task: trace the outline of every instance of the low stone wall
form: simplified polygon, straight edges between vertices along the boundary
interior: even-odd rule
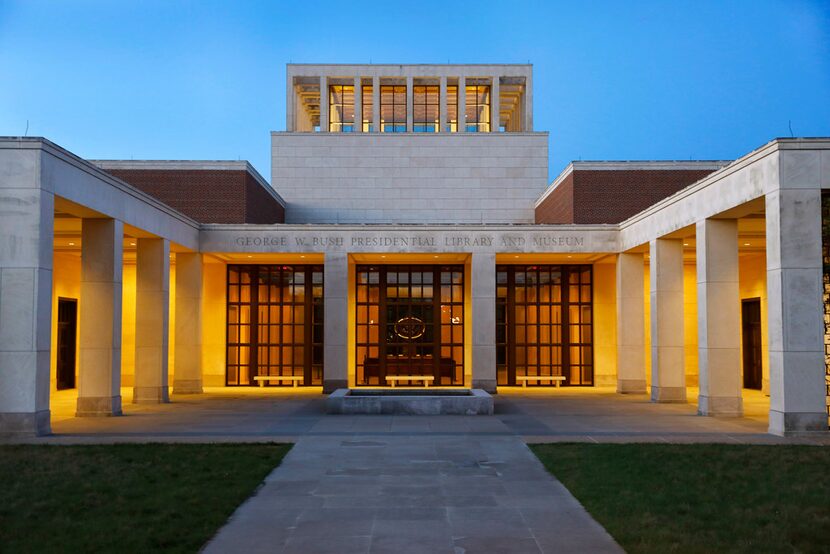
[[[366,390],[338,389],[327,398],[327,413],[338,414],[435,415],[494,415],[494,405],[492,395],[480,389],[461,390],[457,389],[445,390],[407,390],[389,391],[384,389]]]

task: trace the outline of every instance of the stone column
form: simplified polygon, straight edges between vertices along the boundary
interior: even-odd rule
[[[443,133],[446,132],[447,122],[447,76],[441,76],[439,84],[439,133]]]
[[[348,255],[343,253],[326,253],[324,264],[324,357],[323,386],[324,392],[331,392],[336,389],[348,387],[348,275]]]
[[[492,79],[491,89],[490,118],[490,132],[499,132],[500,122],[500,80],[499,76],[493,76]]]
[[[645,350],[644,255],[639,253],[620,253],[617,258],[616,279],[617,308],[616,313],[617,337],[617,393],[643,393],[647,392],[645,369]]]
[[[472,388],[480,388],[492,393],[496,392],[496,356],[495,335],[496,287],[495,283],[496,271],[495,253],[473,253],[471,257],[471,287],[472,319],[471,323],[472,327]]]
[[[821,190],[816,189],[781,189],[766,195],[767,280],[770,375],[770,397],[769,432],[780,435],[809,431],[827,431],[823,337],[821,202]]]
[[[655,239],[650,242],[650,291],[652,368],[651,399],[655,402],[686,402],[684,351],[683,278],[682,239]]]
[[[111,219],[82,219],[82,224],[80,317],[79,342],[79,371],[77,409],[76,416],[113,416],[122,414],[121,382],[122,294],[123,256],[123,222]]]
[[[742,416],[741,349],[740,306],[737,219],[707,219],[696,224],[696,237],[699,368],[699,384],[698,413],[702,415],[723,416]]]
[[[175,321],[174,380],[173,394],[187,394],[202,393],[201,344],[202,329],[201,322],[202,280],[202,255],[197,252],[190,253],[180,252],[176,254]]]
[[[458,79],[458,96],[457,100],[458,120],[457,126],[458,132],[466,132],[466,77],[460,76]]]
[[[157,238],[138,238],[137,243],[136,284],[135,378],[133,402],[153,404],[169,402],[168,385],[169,297],[169,261],[170,245],[169,240]]]
[[[4,168],[0,182],[0,306],[0,435],[42,435],[51,433],[49,401],[50,377],[52,262],[54,202],[52,194],[40,188],[40,150],[34,149],[0,150],[0,167]]]
[[[381,112],[380,101],[381,95],[380,88],[380,78],[377,76],[373,76],[373,128],[374,132],[381,132]]]
[[[413,115],[414,111],[413,102],[414,97],[413,90],[413,76],[406,76],[406,132],[413,132]]]
[[[296,92],[293,81],[293,77],[286,79],[286,132],[294,132],[296,129]]]
[[[363,132],[362,126],[363,122],[362,111],[362,82],[360,77],[356,76],[354,79],[354,124],[355,132]]]
[[[328,78],[325,76],[320,76],[320,132],[330,132],[329,117],[329,104],[330,102],[328,86]]]

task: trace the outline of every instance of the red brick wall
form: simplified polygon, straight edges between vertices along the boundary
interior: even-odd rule
[[[263,224],[272,223],[283,223],[285,220],[285,209],[266,191],[262,187],[258,181],[252,176],[246,172],[246,223],[259,223]]]
[[[536,207],[535,214],[535,222],[546,224],[568,224],[573,223],[574,217],[573,173],[571,173]]]
[[[259,183],[246,171],[238,170],[175,170],[153,169],[109,169],[108,172],[175,209],[201,223],[284,223],[284,210],[274,198],[260,187]]]
[[[709,169],[699,170],[584,170],[576,169],[536,209],[536,223],[566,223],[589,224],[618,223],[642,211],[663,199],[701,179],[714,171]],[[565,186],[570,179],[569,187]]]

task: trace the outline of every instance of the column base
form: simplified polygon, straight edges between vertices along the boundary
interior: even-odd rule
[[[169,391],[167,386],[163,386],[161,387],[134,387],[133,392],[133,403],[142,404],[154,404],[169,403]]]
[[[774,410],[770,410],[769,415],[769,433],[780,436],[788,436],[811,435],[820,434],[825,435],[829,433],[828,428],[828,417],[826,412],[782,412]]]
[[[647,384],[645,379],[617,379],[617,393],[624,394],[643,394],[647,393]]]
[[[716,397],[699,395],[698,400],[698,414],[702,416],[735,417],[741,417],[743,414],[742,401],[742,397]]]
[[[199,394],[203,393],[202,379],[193,379],[191,380],[175,380],[173,386],[173,394]]]
[[[651,401],[659,403],[686,403],[686,387],[660,387],[651,385]]]
[[[494,379],[472,379],[472,388],[477,389],[481,389],[491,394],[497,394],[497,381]]]
[[[122,415],[122,399],[120,395],[117,396],[93,397],[78,397],[76,405],[76,417],[109,417]]]
[[[333,392],[338,389],[344,388],[348,388],[348,380],[330,379],[323,379],[323,394],[329,394]]]
[[[51,417],[50,410],[42,410],[35,412],[25,412],[21,413],[15,412],[0,412],[0,436],[39,436],[51,434],[50,417]]]

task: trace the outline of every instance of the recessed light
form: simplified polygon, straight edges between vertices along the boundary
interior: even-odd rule
[[[247,258],[252,258],[252,255],[247,255]]]
[[[683,243],[683,246],[689,246],[689,243]]]
[[[135,242],[131,242],[130,244],[131,246],[135,246],[136,244]]]
[[[432,256],[437,259],[439,256],[437,255]]]
[[[570,255],[568,255],[567,258],[572,258],[572,256]]]
[[[384,255],[379,256],[382,258],[386,258],[386,256]]]
[[[300,258],[305,258],[305,255],[301,255]]]
[[[517,259],[520,257],[517,255],[516,255],[513,257]]]
[[[750,243],[748,242],[742,244],[745,246],[750,246]]]
[[[75,246],[75,244],[76,243],[72,242],[67,243],[70,245],[68,246]]]

